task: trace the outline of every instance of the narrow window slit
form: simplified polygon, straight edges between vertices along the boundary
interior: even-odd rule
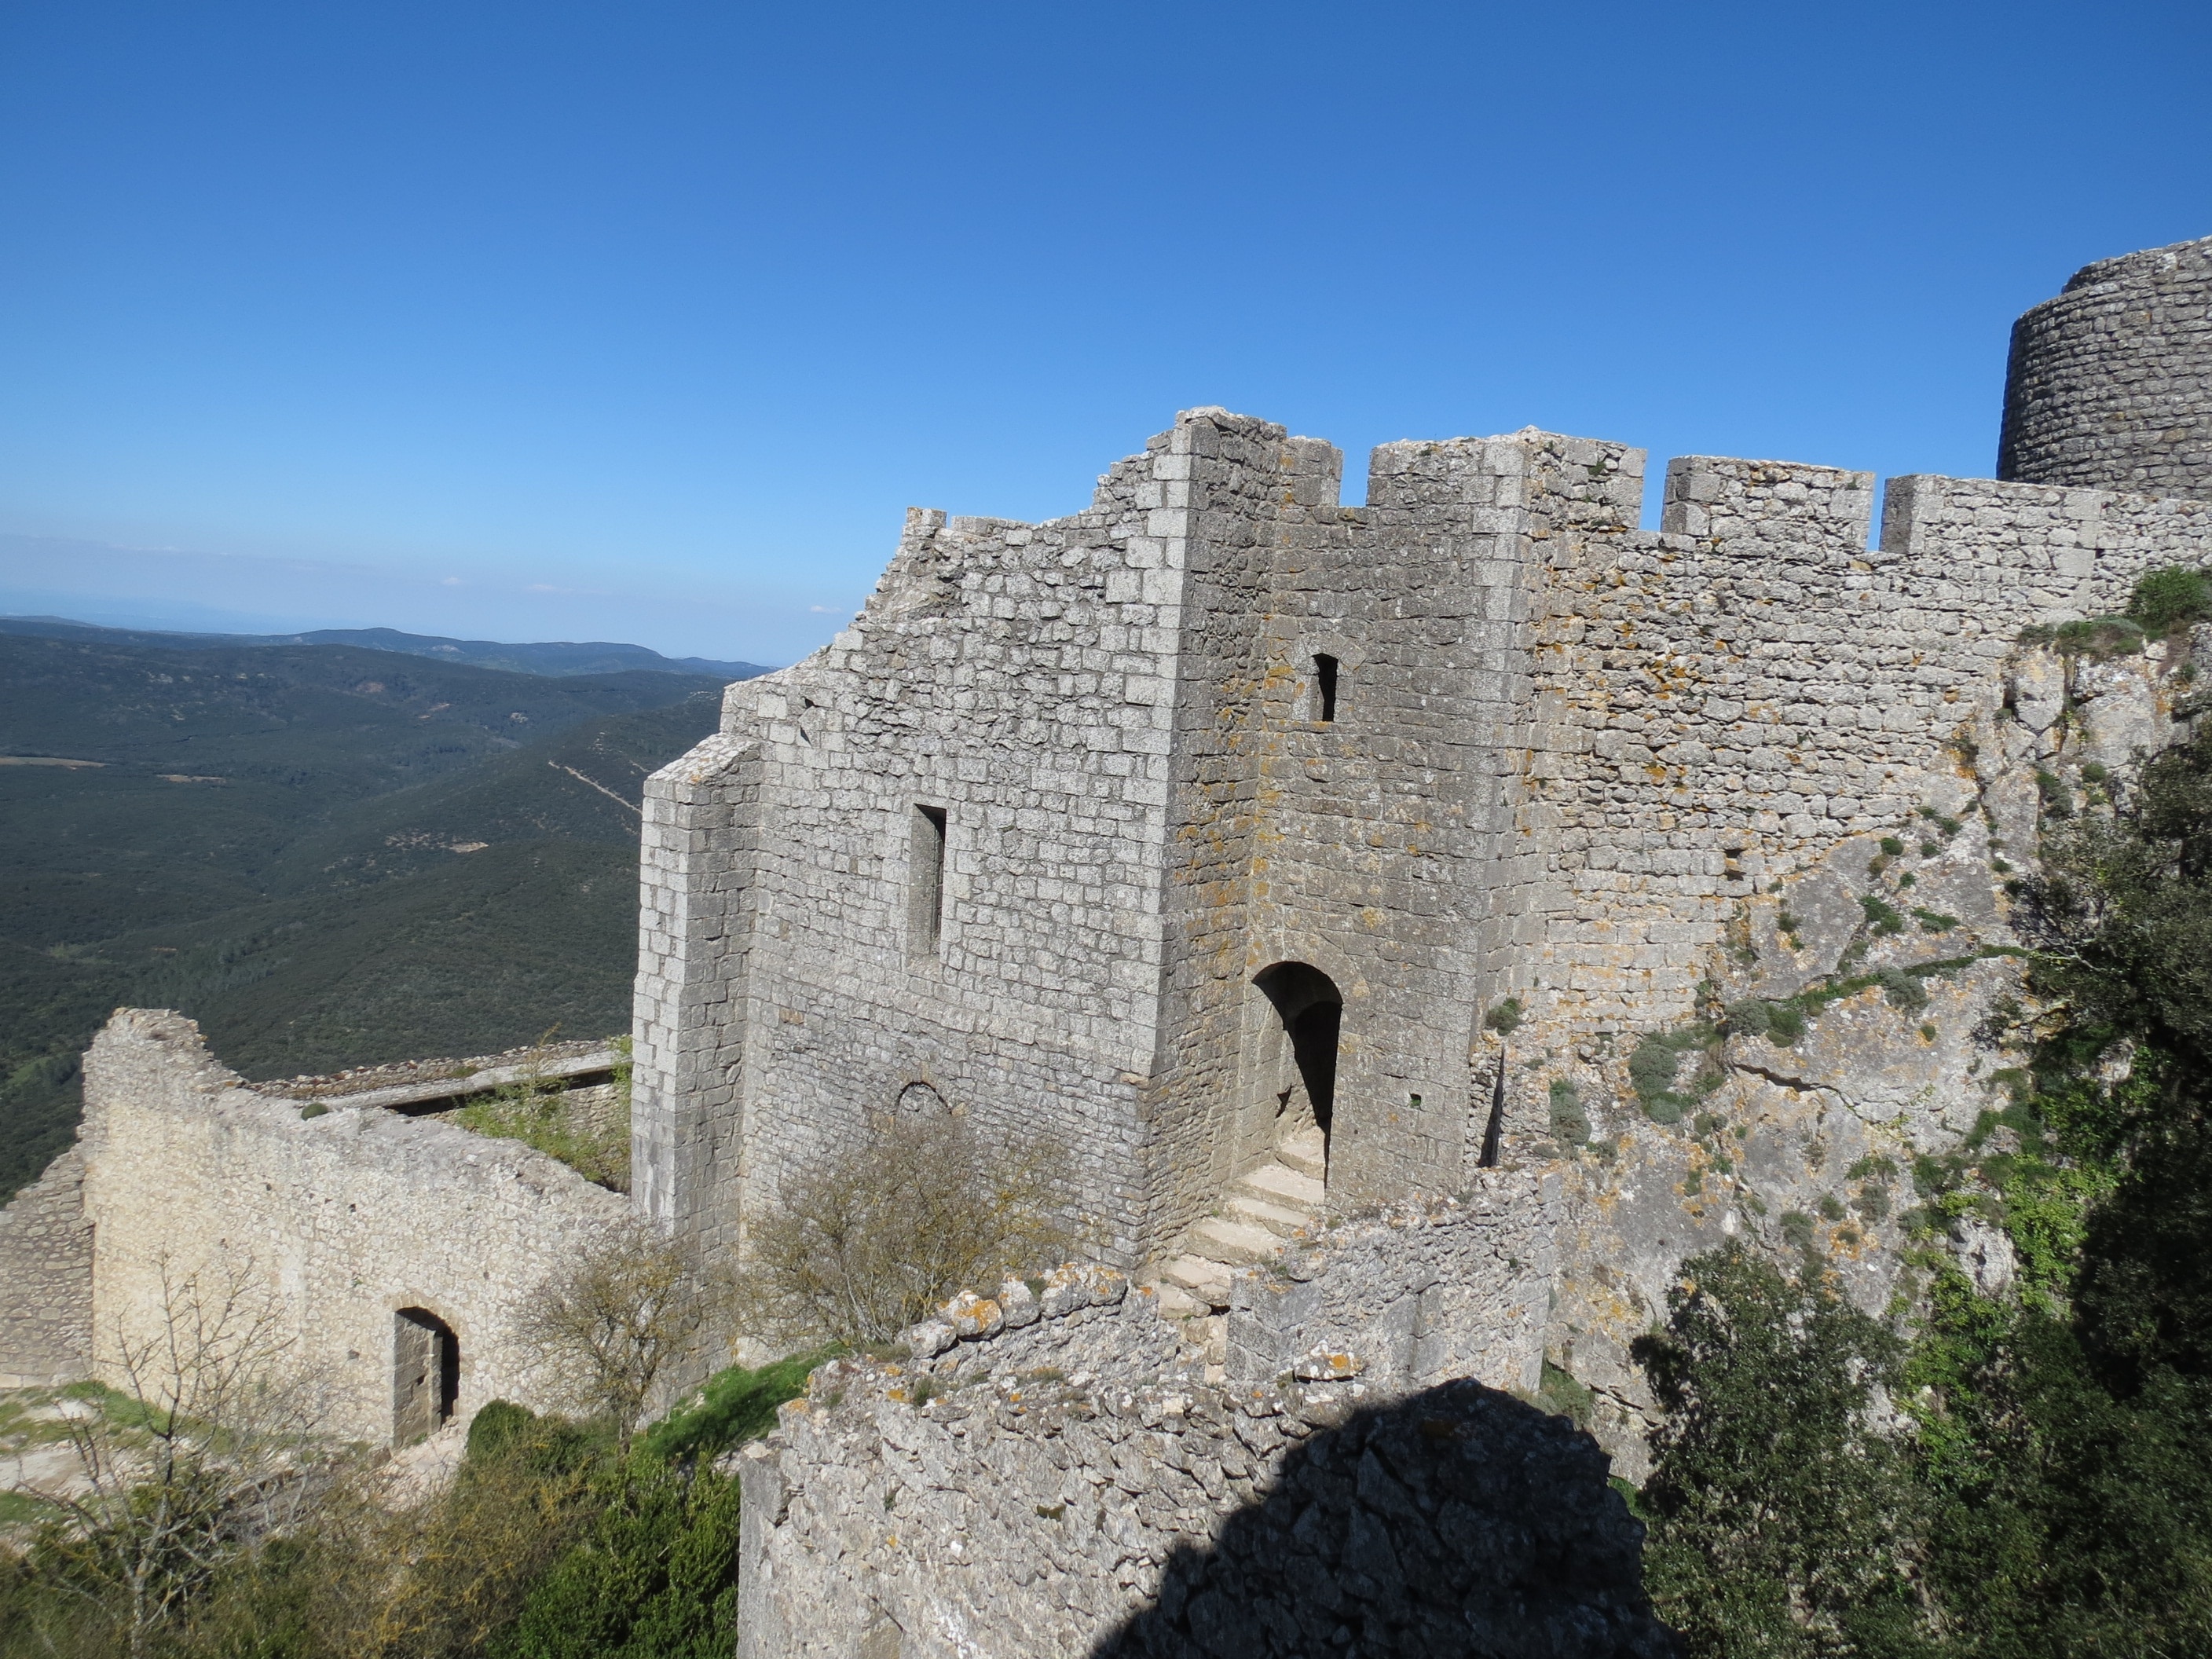
[[[1315,678],[1316,694],[1316,719],[1322,722],[1332,722],[1336,719],[1339,659],[1330,654],[1316,654],[1314,659]]]
[[[936,955],[941,940],[942,928],[944,871],[946,840],[946,814],[945,809],[916,804],[914,811],[909,852],[908,939],[910,954],[918,957]]]

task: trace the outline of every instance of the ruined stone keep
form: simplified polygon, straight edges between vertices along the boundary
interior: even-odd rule
[[[2212,476],[2212,240],[2092,265],[2015,334],[2002,482],[1894,478],[1871,543],[1872,475],[1800,464],[1682,457],[1667,467],[1660,532],[1638,531],[1645,455],[1623,444],[1541,433],[1383,445],[1371,456],[1364,507],[1340,505],[1340,453],[1257,418],[1197,409],[1104,475],[1086,511],[1038,526],[911,511],[897,555],[854,624],[796,668],[730,688],[721,733],[656,776],[649,788],[637,1018],[639,1200],[663,1222],[725,1245],[786,1170],[921,1091],[998,1129],[1043,1128],[1072,1150],[1071,1184],[1124,1265],[1160,1256],[1291,1126],[1322,1128],[1333,1206],[1460,1188],[1480,1158],[1497,1064],[1481,1020],[1510,997],[1527,1009],[1516,1051],[1572,1054],[1686,1016],[1734,915],[1846,843],[1963,799],[1956,738],[1972,714],[2002,705],[2003,660],[2028,624],[2117,610],[2143,569],[2204,557]],[[1543,1110],[1516,1095],[1504,1127],[1541,1132]]]

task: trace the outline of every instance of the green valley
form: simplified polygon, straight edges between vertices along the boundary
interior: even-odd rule
[[[174,1007],[200,1020],[218,1054],[251,1078],[281,1076],[424,1054],[486,1052],[528,1042],[556,1025],[565,1036],[597,1036],[626,1025],[634,948],[637,806],[645,775],[714,729],[720,681],[653,669],[593,675],[525,673],[335,643],[166,649],[84,629],[62,639],[0,632],[0,1193],[12,1194],[70,1140],[78,1109],[77,1054],[112,1008],[124,1003]]]

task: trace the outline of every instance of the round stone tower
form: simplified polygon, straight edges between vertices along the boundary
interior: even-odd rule
[[[2027,311],[2014,325],[1997,470],[2000,479],[2039,483],[2079,485],[2212,501],[2212,237],[2094,263],[2075,274],[2061,295]]]

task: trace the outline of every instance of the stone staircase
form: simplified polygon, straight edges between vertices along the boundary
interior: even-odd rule
[[[1158,1304],[1164,1315],[1187,1320],[1207,1320],[1229,1306],[1231,1279],[1235,1269],[1274,1259],[1292,1235],[1310,1229],[1322,1213],[1325,1187],[1325,1143],[1318,1128],[1308,1128],[1279,1141],[1273,1158],[1240,1176],[1227,1190],[1218,1212],[1196,1224],[1183,1238],[1183,1250],[1158,1271]],[[1216,1334],[1209,1331],[1201,1339],[1210,1349]]]

